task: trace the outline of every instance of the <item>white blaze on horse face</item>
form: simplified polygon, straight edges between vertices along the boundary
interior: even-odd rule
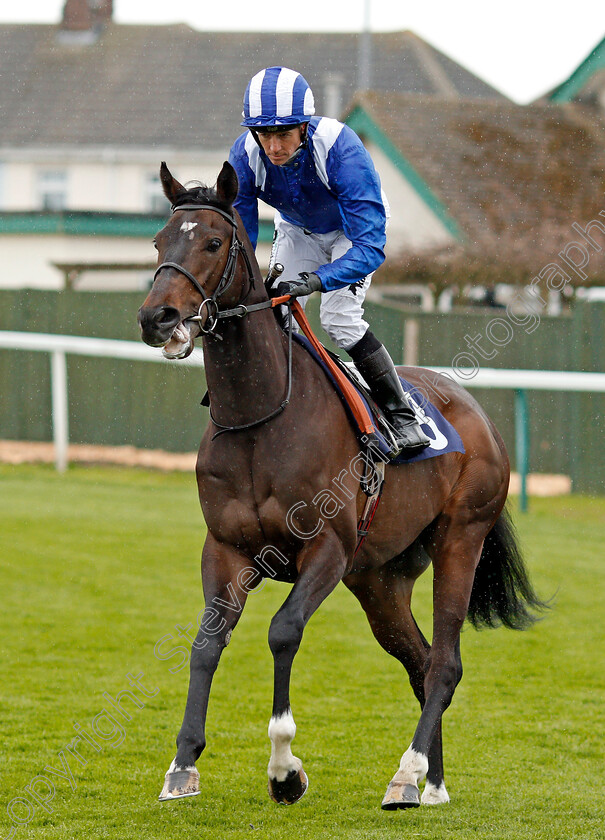
[[[271,756],[268,768],[269,779],[275,779],[279,782],[283,782],[292,770],[298,772],[302,767],[302,762],[292,754],[290,745],[294,738],[296,731],[296,726],[291,711],[289,711],[278,717],[272,717],[269,724],[268,733],[271,743]]]
[[[194,237],[193,229],[197,226],[198,222],[183,222],[180,228],[181,232],[189,233],[188,237],[191,241]]]

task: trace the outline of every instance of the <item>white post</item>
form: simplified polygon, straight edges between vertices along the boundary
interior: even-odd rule
[[[51,354],[51,376],[53,436],[55,451],[55,461],[56,469],[60,472],[64,472],[67,467],[68,429],[68,400],[66,355],[64,351],[54,350]]]
[[[370,90],[372,82],[372,57],[371,24],[371,10],[370,6],[371,0],[364,0],[364,11],[363,26],[359,42],[358,67],[358,73],[357,86],[359,90]]]
[[[411,318],[406,318],[404,325],[404,353],[403,364],[407,366],[417,366],[419,357],[419,324],[417,319]]]

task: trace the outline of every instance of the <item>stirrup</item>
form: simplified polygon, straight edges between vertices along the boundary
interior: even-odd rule
[[[398,450],[397,454],[405,452],[411,455],[417,454],[421,452],[430,445],[431,439],[425,434],[416,418],[410,422],[401,426],[392,422],[393,436]]]

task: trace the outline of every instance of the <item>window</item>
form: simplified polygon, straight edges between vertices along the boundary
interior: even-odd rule
[[[145,209],[154,214],[166,215],[170,210],[170,204],[164,195],[160,179],[158,175],[149,173],[146,177],[145,188]]]
[[[67,205],[67,173],[63,170],[43,170],[38,173],[38,188],[39,202],[43,210],[50,211],[60,211],[65,209]]]

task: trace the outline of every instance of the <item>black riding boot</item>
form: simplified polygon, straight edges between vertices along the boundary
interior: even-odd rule
[[[430,444],[430,440],[421,429],[414,412],[407,402],[406,396],[389,353],[368,329],[363,339],[348,351],[357,368],[367,383],[374,398],[380,407],[385,410],[395,431],[399,451],[405,450],[410,455],[420,452]]]

